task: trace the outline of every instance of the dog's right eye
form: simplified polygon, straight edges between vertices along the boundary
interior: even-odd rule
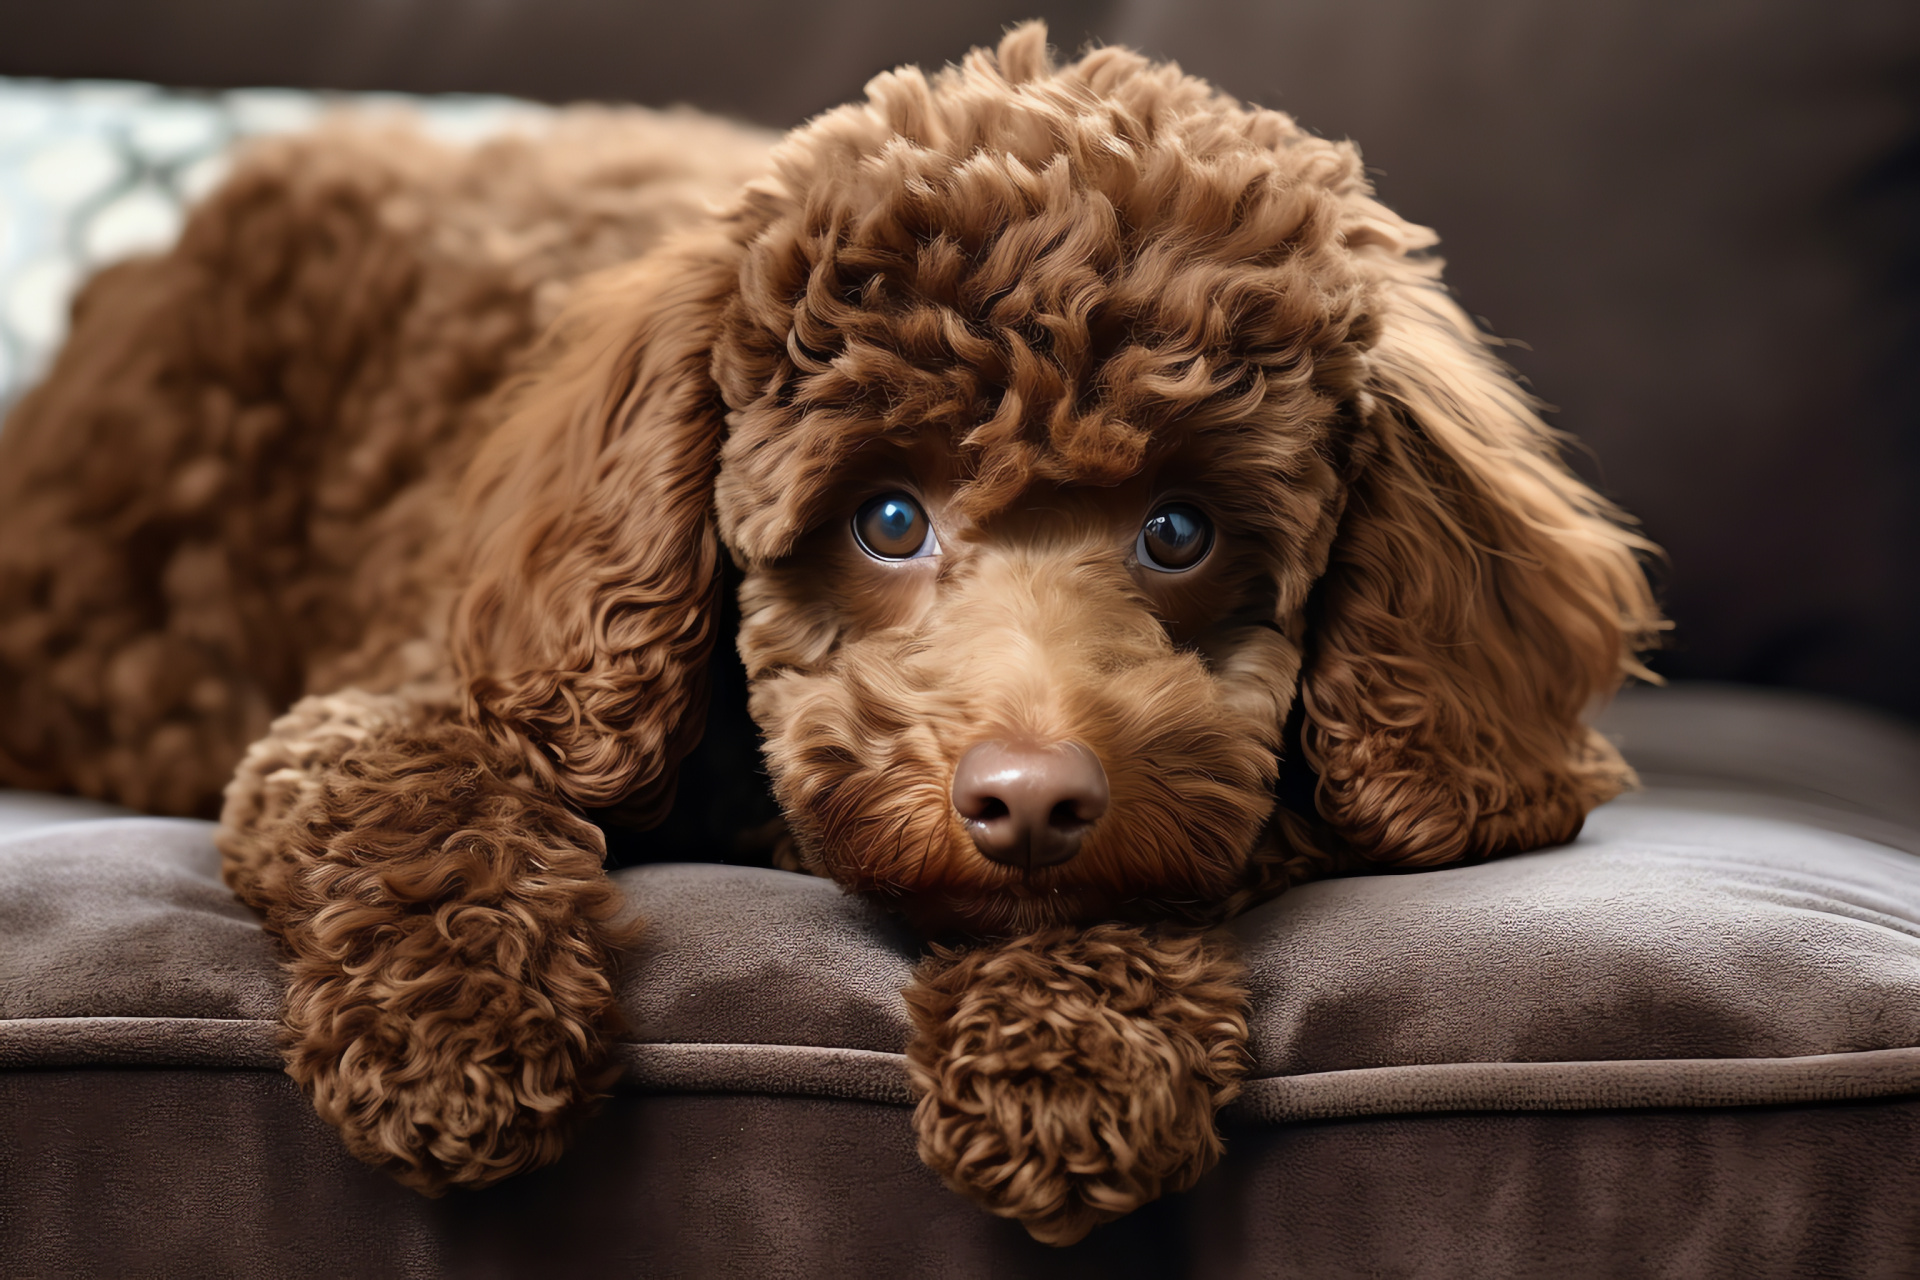
[[[1161,572],[1178,573],[1192,568],[1205,558],[1213,543],[1213,524],[1205,514],[1190,504],[1173,503],[1158,507],[1144,523],[1136,543],[1136,554],[1141,564]]]
[[[854,518],[853,529],[857,541],[869,555],[882,560],[905,560],[935,554],[938,549],[933,533],[931,521],[924,509],[915,499],[903,492],[878,496],[863,505]]]

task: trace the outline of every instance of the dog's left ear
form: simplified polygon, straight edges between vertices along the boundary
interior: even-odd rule
[[[686,240],[584,282],[537,352],[531,372],[508,392],[506,416],[473,463],[465,496],[468,582],[454,614],[449,641],[468,716],[571,803],[582,808],[619,807],[643,825],[670,806],[678,761],[697,743],[704,725],[708,660],[714,639],[720,550],[713,519],[713,491],[724,427],[724,407],[710,375],[713,344],[725,302],[738,284],[739,245],[719,232]]]
[[[1634,775],[1612,747],[1582,722],[1630,674],[1648,675],[1636,657],[1662,627],[1640,560],[1656,549],[1626,526],[1627,518],[1573,475],[1560,459],[1558,437],[1538,417],[1533,403],[1438,280],[1438,263],[1377,242],[1358,250],[1376,277],[1378,306],[1367,393],[1360,398],[1348,501],[1319,593],[1302,687],[1304,753],[1319,775],[1318,810],[1356,853],[1373,861],[1431,866],[1561,843],[1577,834],[1588,811],[1632,783]]]

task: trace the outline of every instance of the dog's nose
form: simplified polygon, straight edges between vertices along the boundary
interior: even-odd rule
[[[989,859],[1027,871],[1065,863],[1077,853],[1088,829],[1106,812],[1110,798],[1107,778],[1098,757],[1082,743],[1018,744],[985,741],[970,748],[956,765],[951,798],[977,848]]]

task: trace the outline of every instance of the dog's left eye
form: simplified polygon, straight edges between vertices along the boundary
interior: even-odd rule
[[[1163,572],[1179,572],[1192,568],[1205,558],[1213,543],[1213,526],[1211,520],[1197,508],[1183,503],[1170,503],[1157,508],[1143,524],[1136,546],[1136,554],[1141,564]]]
[[[938,547],[933,535],[932,523],[924,509],[914,498],[902,492],[878,496],[862,506],[854,518],[853,527],[856,539],[869,555],[881,560],[907,560],[937,553]]]

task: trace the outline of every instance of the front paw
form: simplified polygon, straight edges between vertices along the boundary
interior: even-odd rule
[[[430,706],[346,695],[304,701],[254,750],[230,794],[223,839],[230,880],[260,908],[285,949],[289,984],[285,1010],[287,1069],[356,1155],[430,1195],[453,1185],[480,1186],[557,1158],[570,1131],[611,1080],[606,1064],[620,1025],[613,975],[636,930],[622,895],[603,873],[601,835],[470,726]]]
[[[294,958],[286,1011],[288,1071],[308,1094],[319,1116],[337,1128],[351,1153],[425,1194],[437,1195],[451,1186],[479,1187],[557,1159],[578,1121],[588,1114],[618,1072],[608,1064],[608,1047],[620,1020],[606,973],[550,957],[520,973],[509,958],[539,944],[518,928],[486,919],[490,910],[455,907],[405,923],[381,922],[370,931],[386,945],[360,963],[314,964],[310,954]]]
[[[1167,1192],[1185,1190],[1216,1161],[1222,1149],[1213,1113],[1236,1094],[1247,1062],[1244,972],[1229,944],[1215,937],[1101,924],[1090,928],[1059,928],[957,954],[936,950],[906,991],[916,1030],[907,1054],[918,1102],[915,1119],[921,1157],[950,1186],[999,1216],[1015,1218],[1038,1240],[1061,1246]]]

